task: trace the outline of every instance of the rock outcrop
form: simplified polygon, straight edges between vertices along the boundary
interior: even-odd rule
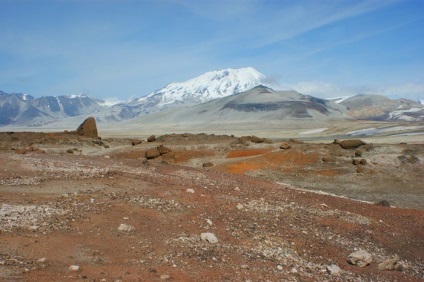
[[[78,127],[75,133],[82,136],[92,138],[99,138],[95,119],[93,118],[95,117],[89,117]]]

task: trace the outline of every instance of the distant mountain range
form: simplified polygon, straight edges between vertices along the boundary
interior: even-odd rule
[[[202,75],[184,82],[172,83],[146,96],[127,102],[111,105],[101,100],[91,98],[86,95],[54,96],[45,96],[37,98],[25,94],[0,92],[0,126],[40,126],[78,117],[94,116],[98,122],[104,123],[119,122],[163,111],[166,115],[158,114],[143,118],[143,120],[158,118],[184,122],[194,118],[198,121],[225,120],[275,120],[288,118],[305,119],[315,118],[326,119],[353,119],[388,120],[424,121],[424,107],[421,103],[406,99],[393,100],[383,96],[375,95],[360,95],[327,100],[301,94],[295,91],[276,91],[264,85],[265,76],[251,67],[238,69],[228,69],[208,72]]]

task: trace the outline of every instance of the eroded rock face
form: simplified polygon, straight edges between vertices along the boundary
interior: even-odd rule
[[[262,138],[258,137],[254,135],[251,137],[251,142],[256,143],[263,143],[265,140]]]
[[[98,133],[95,119],[93,118],[95,117],[89,117],[77,128],[76,133],[78,135],[79,135],[92,138],[98,138]]]

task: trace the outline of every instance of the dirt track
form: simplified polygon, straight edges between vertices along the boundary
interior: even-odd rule
[[[298,190],[295,182],[315,184],[349,179],[371,182],[377,174],[380,178],[389,165],[398,166],[399,173],[410,173],[409,184],[422,178],[422,146],[392,145],[384,148],[378,147],[363,154],[370,164],[360,173],[351,162],[351,151],[346,152],[332,145],[316,145],[292,143],[289,150],[279,150],[279,144],[256,144],[241,142],[235,137],[214,137],[201,144],[197,141],[190,141],[191,136],[173,136],[154,142],[132,146],[129,140],[95,140],[58,136],[33,138],[30,145],[23,136],[17,136],[12,143],[3,136],[0,154],[0,216],[0,280],[55,281],[68,280],[121,281],[219,281],[223,280],[348,281],[370,280],[377,281],[420,281],[424,276],[424,211],[419,209],[392,208]],[[347,263],[348,254],[361,248],[372,254],[373,260],[370,265],[362,268]],[[142,157],[145,150],[164,143],[173,150],[170,155],[147,161]],[[397,255],[403,271],[383,271],[378,269],[378,264]],[[201,240],[200,235],[206,232],[213,233],[219,240],[214,244]],[[330,275],[325,268],[334,263],[342,269],[342,273]],[[211,160],[215,165],[204,170],[200,165]],[[335,158],[328,162],[322,160],[330,151]],[[80,269],[74,272],[69,270],[70,265],[78,265]],[[411,154],[418,158],[418,162],[409,162]],[[386,177],[401,177],[395,173],[385,173]],[[378,197],[390,200],[391,192]],[[127,231],[118,230],[122,223],[127,225]],[[423,193],[409,186],[411,193]],[[256,165],[255,169],[246,169],[252,164]],[[278,184],[275,180],[291,184]],[[408,158],[402,162],[401,155]]]

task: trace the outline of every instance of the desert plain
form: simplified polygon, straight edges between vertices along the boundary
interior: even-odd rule
[[[361,121],[341,121],[331,123],[242,124],[216,124],[183,126],[176,124],[136,125],[99,127],[97,138],[80,135],[67,128],[46,128],[31,132],[18,129],[9,129],[0,133],[0,281],[312,281],[422,281],[424,274],[424,123]],[[343,140],[361,140],[348,146],[343,146]],[[352,254],[358,252],[366,257],[352,259]]]

